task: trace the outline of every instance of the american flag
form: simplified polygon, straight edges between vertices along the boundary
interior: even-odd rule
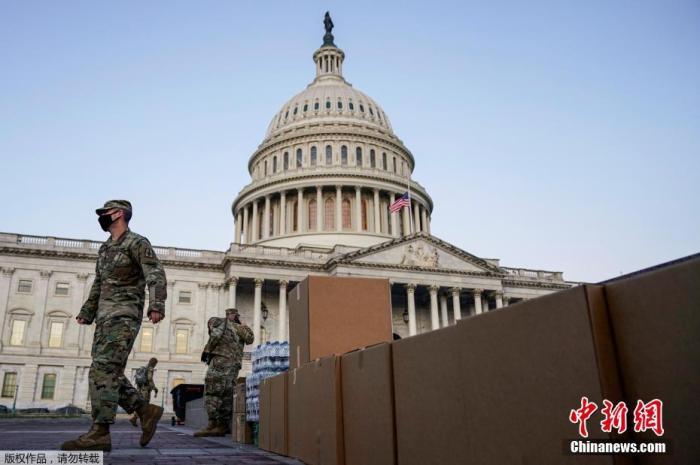
[[[389,209],[391,213],[399,212],[403,207],[410,206],[410,200],[409,193],[405,192],[402,196],[390,205]]]

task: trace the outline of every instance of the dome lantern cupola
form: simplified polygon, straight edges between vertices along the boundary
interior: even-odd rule
[[[343,79],[342,74],[342,65],[346,54],[334,44],[334,37],[331,32],[334,26],[330,16],[329,12],[325,12],[324,25],[326,32],[323,39],[323,45],[314,53],[313,58],[316,65],[316,80],[321,79],[326,77]]]

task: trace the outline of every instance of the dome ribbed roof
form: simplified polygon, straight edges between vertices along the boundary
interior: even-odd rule
[[[332,80],[317,80],[282,106],[281,110],[273,117],[266,134],[266,138],[277,132],[298,125],[321,122],[356,122],[375,127],[386,132],[392,133],[391,124],[383,109],[372,99],[362,92],[354,88],[342,79]]]
[[[289,100],[273,118],[266,133],[266,139],[278,132],[309,123],[358,123],[388,133],[393,134],[390,122],[383,110],[377,103],[365,94],[356,89],[343,78],[342,69],[345,53],[334,45],[332,36],[328,33],[324,38],[324,45],[314,52],[313,59],[316,66],[316,78],[306,89]]]

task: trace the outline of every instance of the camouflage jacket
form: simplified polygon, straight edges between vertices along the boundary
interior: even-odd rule
[[[236,323],[225,318],[214,317],[209,320],[209,339],[203,351],[212,355],[217,355],[232,359],[235,363],[242,364],[244,344],[253,344],[254,336],[252,330],[247,326]]]
[[[99,322],[119,316],[131,316],[140,322],[143,317],[145,294],[145,286],[148,285],[150,300],[147,314],[154,312],[165,313],[165,301],[167,296],[165,272],[150,243],[146,238],[128,230],[118,239],[113,241],[111,237],[100,246],[96,266],[96,275],[88,297],[77,317],[87,320],[90,324],[95,320]]]

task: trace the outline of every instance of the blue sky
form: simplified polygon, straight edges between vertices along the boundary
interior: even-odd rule
[[[323,42],[322,14],[329,8],[334,19],[336,43],[346,51],[345,78],[384,107],[397,134],[417,158],[414,178],[428,189],[435,203],[432,233],[478,256],[500,258],[503,265],[562,270],[568,279],[597,281],[700,251],[700,5],[697,1],[485,2],[337,2],[321,1],[79,2],[0,2],[0,231],[103,240],[93,209],[109,198],[128,198],[136,205],[131,227],[160,245],[225,250],[233,238],[232,200],[249,179],[246,161],[261,141],[273,113],[314,78],[312,52]]]

